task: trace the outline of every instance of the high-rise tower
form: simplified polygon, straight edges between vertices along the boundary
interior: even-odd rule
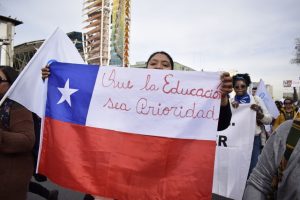
[[[88,63],[92,64],[107,65],[129,66],[129,49],[130,15],[130,0],[84,0],[84,6],[83,11],[86,18],[83,22],[87,24],[84,28],[83,38],[84,42],[84,51],[85,59]]]

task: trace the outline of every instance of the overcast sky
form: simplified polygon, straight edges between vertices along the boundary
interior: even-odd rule
[[[282,80],[300,80],[300,65],[289,64],[295,53],[295,38],[300,37],[300,0],[184,0],[131,0],[131,39],[130,59],[132,64],[138,61],[145,61],[151,53],[160,50],[169,52],[174,60],[197,70],[203,69],[207,71],[226,70],[224,71],[235,70],[241,73],[249,73],[253,81],[257,81],[261,78],[268,84],[273,85],[275,98],[280,98],[283,90],[282,85]],[[82,31],[82,4],[83,0],[0,0],[0,15],[11,15],[25,23],[16,27],[15,44],[41,39],[45,39],[59,26],[64,32],[77,31]]]

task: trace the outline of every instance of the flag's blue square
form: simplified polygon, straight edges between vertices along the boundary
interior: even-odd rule
[[[46,116],[55,119],[62,121],[85,125],[87,115],[96,79],[99,70],[99,66],[95,65],[72,64],[66,63],[55,62],[50,65],[51,74],[48,81],[48,87],[46,109]]]

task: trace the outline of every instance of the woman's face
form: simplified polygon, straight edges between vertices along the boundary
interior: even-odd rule
[[[291,110],[293,107],[293,102],[292,101],[288,99],[289,100],[285,100],[284,102],[284,106],[286,110]]]
[[[236,95],[240,96],[245,95],[247,91],[247,87],[245,82],[243,80],[240,80],[236,81],[236,82],[234,86],[234,90],[236,94]]]
[[[3,95],[4,95],[9,88],[10,86],[10,84],[9,84],[5,75],[2,71],[1,69],[0,72],[0,94]]]
[[[171,63],[169,59],[166,55],[159,53],[155,55],[149,60],[147,67],[149,69],[155,69],[168,70],[172,70],[172,68]]]

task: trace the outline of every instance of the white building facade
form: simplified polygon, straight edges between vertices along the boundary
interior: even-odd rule
[[[22,22],[12,18],[3,16],[0,15],[0,65],[14,66],[13,65],[13,60],[14,50],[13,52],[14,44],[15,26],[22,24]]]

